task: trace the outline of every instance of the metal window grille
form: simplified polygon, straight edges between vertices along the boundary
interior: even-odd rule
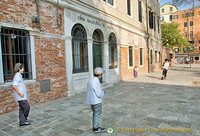
[[[3,71],[4,81],[7,82],[12,81],[12,79],[14,75],[14,65],[19,62],[24,64],[24,70],[23,77],[26,79],[32,79],[31,60],[30,41],[29,36],[27,31],[15,29],[7,28],[1,28],[1,32],[0,34],[2,53],[3,67]]]
[[[73,36],[72,41],[72,50],[73,66],[73,73],[88,72],[88,51],[87,38],[87,34],[85,28],[80,24],[75,24],[73,28],[72,27],[71,35]]]
[[[88,72],[88,51],[87,40],[75,38],[73,38],[72,41],[72,49],[73,53],[72,51],[73,63],[73,73]]]
[[[110,63],[109,68],[111,69],[119,67],[118,66],[117,61],[118,63],[117,51],[117,47],[116,38],[114,34],[112,32],[109,37],[109,65]]]

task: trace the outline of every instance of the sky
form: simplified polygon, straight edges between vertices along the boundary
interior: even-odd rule
[[[192,4],[185,4],[181,6],[177,6],[178,10],[183,10],[187,9],[192,8]],[[160,6],[162,6],[167,3],[172,4],[172,0],[160,0]],[[195,6],[200,6],[200,2],[199,2],[196,0],[195,1]]]

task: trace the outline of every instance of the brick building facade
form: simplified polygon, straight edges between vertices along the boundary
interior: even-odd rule
[[[187,58],[191,59],[191,63],[200,63],[200,24],[200,7],[194,7],[196,8],[186,10],[178,11],[172,14],[173,16],[173,22],[178,23],[180,24],[179,28],[184,35],[184,37],[188,39],[188,40],[192,45],[192,47],[190,49],[182,47],[182,49],[176,48],[175,49],[175,56],[178,62],[181,63],[185,63]]]
[[[24,63],[25,67],[25,72],[29,72],[29,74],[24,74],[25,80],[27,87],[29,98],[30,104],[33,105],[46,102],[52,100],[62,97],[66,96],[67,85],[66,84],[66,79],[65,72],[66,74],[65,61],[65,41],[63,37],[64,35],[64,9],[54,4],[49,3],[42,1],[35,2],[31,0],[26,1],[18,0],[14,0],[8,1],[4,0],[0,2],[1,6],[0,13],[0,31],[1,33],[0,38],[1,40],[0,59],[4,61],[0,61],[0,83],[1,81],[0,90],[0,114],[11,111],[17,108],[17,104],[14,100],[13,92],[10,85],[13,75],[13,68],[15,63],[20,62]],[[40,82],[50,79],[51,91],[45,93],[41,93]],[[40,22],[34,22],[34,17],[38,16],[40,13]]]
[[[103,76],[102,85],[111,84],[120,80],[125,80],[133,78],[133,68],[137,65],[141,74],[160,69],[162,61],[167,57],[166,48],[161,47],[159,8],[160,3],[156,0],[151,1],[147,0],[143,1],[139,0],[135,2],[131,0],[124,1],[124,0],[117,1],[113,0],[82,0],[78,1],[58,0],[60,1],[52,0],[20,0],[10,1],[4,0],[0,2],[1,6],[0,13],[0,26],[1,30],[0,43],[0,76],[0,114],[17,109],[17,104],[14,100],[13,92],[10,85],[13,75],[13,68],[15,63],[20,62],[25,63],[25,70],[24,77],[28,92],[30,104],[33,105],[38,104],[74,94],[85,90],[88,79],[93,76],[93,69],[98,66],[103,67],[106,72]]]

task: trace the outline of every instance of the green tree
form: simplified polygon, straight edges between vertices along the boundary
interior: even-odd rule
[[[185,47],[190,48],[191,46],[191,44],[187,41],[186,37],[185,39],[182,33],[181,35],[179,28],[178,30],[179,24],[173,22],[171,23],[165,23],[161,24],[161,28],[162,34],[161,32],[162,40],[161,38],[163,46],[165,46],[173,50],[174,47],[179,47],[179,49],[183,49]]]

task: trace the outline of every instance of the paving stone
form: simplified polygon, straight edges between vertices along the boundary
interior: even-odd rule
[[[26,133],[24,130],[20,129],[17,129],[11,132],[9,133],[14,136],[18,136],[22,135]]]
[[[185,68],[179,65],[171,68],[169,72],[167,80],[160,81],[160,71],[151,73],[147,75],[139,76],[138,78],[127,81],[121,81],[106,89],[106,94],[103,100],[103,106],[101,122],[101,126],[106,128],[110,127],[114,128],[113,136],[189,136],[200,136],[200,106],[200,89],[197,87],[190,87],[189,84],[191,81],[199,79],[198,75],[200,66],[196,68],[187,69],[186,73],[187,78],[181,74]],[[11,136],[21,134],[23,136],[94,136],[112,136],[106,132],[98,134],[96,134],[92,131],[92,111],[89,104],[88,106],[85,102],[86,96],[86,91],[69,98],[64,98],[32,107],[29,118],[31,123],[30,126],[19,127],[18,122],[18,110],[0,116],[0,136]],[[121,128],[154,129],[164,128],[179,129],[192,129],[192,132],[171,133],[151,132],[147,131],[143,133],[134,133],[116,132],[117,128]]]
[[[5,128],[1,130],[7,133],[11,133],[9,132],[14,131],[18,129],[18,128],[12,126],[8,126]]]

